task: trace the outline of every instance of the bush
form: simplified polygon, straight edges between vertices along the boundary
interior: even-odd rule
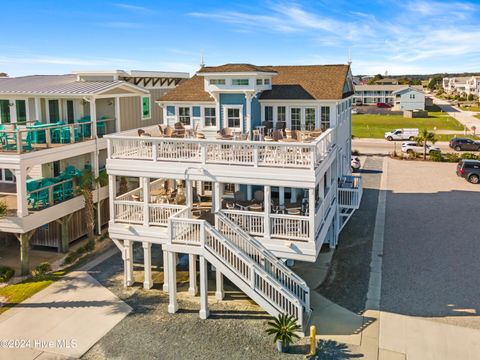
[[[0,266],[0,282],[6,282],[13,276],[15,272],[12,268],[5,266]]]
[[[44,275],[52,270],[51,266],[49,262],[42,262],[32,271],[32,275],[37,276],[39,276]]]
[[[64,261],[64,265],[72,264],[74,262],[84,254],[88,252],[94,251],[95,243],[93,240],[89,240],[84,246],[78,248],[77,250],[69,252],[67,256],[65,257]]]
[[[454,153],[448,153],[444,155],[444,161],[448,162],[452,162],[456,163],[460,160],[460,156],[458,154]]]
[[[472,160],[476,160],[478,159],[477,155],[473,153],[470,153],[466,152],[468,153],[463,153],[461,156],[462,159]]]
[[[430,160],[436,162],[442,162],[443,160],[442,154],[440,152],[436,151],[431,151],[429,155]]]
[[[95,246],[95,241],[93,240],[89,240],[85,246],[84,245],[85,252],[89,252],[94,250]]]

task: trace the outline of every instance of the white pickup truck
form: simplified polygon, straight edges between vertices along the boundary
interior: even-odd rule
[[[390,132],[385,132],[384,138],[388,140],[388,141],[397,140],[409,140],[411,141],[418,137],[419,131],[418,129],[397,129]]]

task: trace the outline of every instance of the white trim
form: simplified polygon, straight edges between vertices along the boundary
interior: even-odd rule
[[[244,121],[243,114],[243,105],[238,105],[224,104],[223,107],[223,127],[230,127],[228,123],[228,109],[239,109],[240,125],[240,127],[235,127],[231,129],[237,129],[243,132],[243,119]]]

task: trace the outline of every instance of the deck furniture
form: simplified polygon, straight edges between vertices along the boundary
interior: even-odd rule
[[[263,211],[263,206],[260,204],[253,204],[249,206],[248,205],[248,210],[252,211],[259,212]]]
[[[241,191],[235,191],[234,194],[234,200],[237,202],[241,201],[245,201],[246,199],[245,193]]]
[[[301,215],[301,209],[299,208],[287,208],[287,214],[290,215]]]
[[[218,132],[217,139],[226,140],[232,140],[234,136],[234,133],[232,128],[223,128]]]
[[[174,133],[174,129],[168,126],[164,129],[163,134],[163,136],[166,137],[172,137],[172,136]]]
[[[254,200],[259,202],[263,202],[264,200],[264,192],[260,190],[256,191],[255,190],[254,196]]]

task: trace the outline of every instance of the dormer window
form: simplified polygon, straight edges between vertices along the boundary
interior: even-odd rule
[[[232,85],[237,86],[248,86],[249,84],[249,80],[247,79],[232,79]]]
[[[210,79],[209,82],[210,85],[225,85],[226,83],[225,79]]]
[[[256,85],[262,85],[263,84],[263,80],[261,79],[256,79]]]
[[[264,85],[270,85],[270,79],[264,79]]]

